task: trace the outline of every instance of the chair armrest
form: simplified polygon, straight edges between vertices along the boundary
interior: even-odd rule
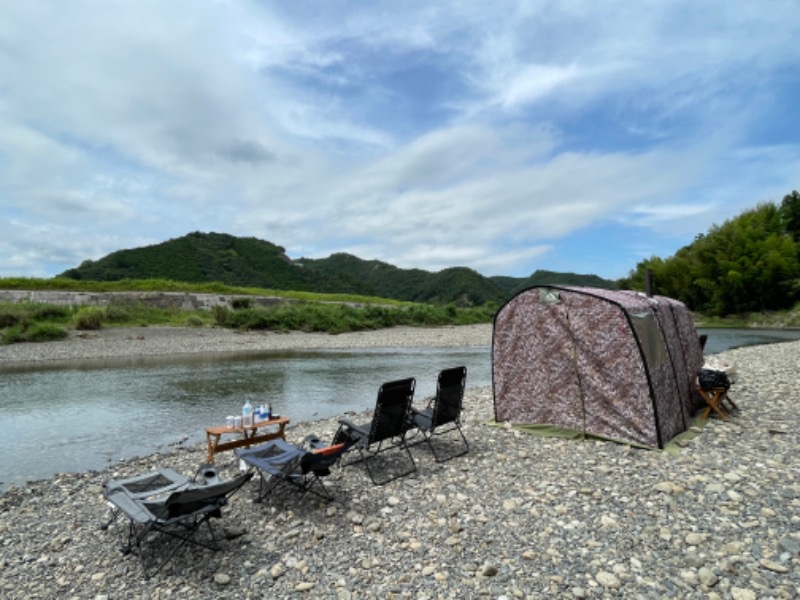
[[[357,425],[346,419],[339,419],[339,427],[332,441],[333,444],[349,441],[351,445],[354,443],[360,443],[369,438],[370,430],[370,425]]]
[[[340,419],[339,421],[340,429],[344,428],[362,435],[367,435],[369,432],[369,425],[356,425],[351,421],[347,419]]]

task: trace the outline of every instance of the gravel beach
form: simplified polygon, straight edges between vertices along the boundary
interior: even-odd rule
[[[266,332],[238,332],[228,329],[212,328],[144,327],[102,329],[95,331],[71,331],[69,340],[31,344],[0,345],[0,366],[18,364],[132,357],[208,353],[224,353],[229,354],[278,350],[298,350],[403,347],[458,347],[491,345],[492,324],[431,328],[400,327],[375,331],[362,331],[339,334],[290,332],[286,333]]]
[[[224,538],[222,553],[190,548],[153,579],[144,581],[137,558],[120,554],[111,531],[99,529],[108,514],[102,496],[102,482],[168,466],[190,476],[205,459],[205,446],[175,447],[166,452],[121,462],[99,472],[65,474],[10,490],[0,497],[0,596],[4,598],[515,598],[731,598],[736,600],[800,597],[800,461],[797,456],[799,424],[794,402],[800,395],[800,342],[734,349],[719,358],[736,366],[738,377],[730,393],[740,409],[727,423],[712,417],[675,453],[640,450],[616,443],[537,437],[489,424],[493,414],[491,388],[469,388],[465,400],[469,453],[439,465],[423,443],[412,448],[418,472],[383,486],[373,486],[361,465],[338,468],[326,482],[337,499],[328,505],[293,493],[259,505],[252,502],[257,486],[250,483],[236,496],[215,525]],[[448,347],[491,343],[491,326],[396,330],[336,336],[308,334],[239,334],[215,330],[108,330],[60,343],[0,347],[0,364],[72,360],[130,353],[235,352],[273,348],[264,344],[297,344],[278,348],[362,347],[416,345]],[[287,440],[298,443],[308,433],[330,438],[336,427],[336,419],[298,424],[287,431]],[[238,474],[238,463],[230,452],[218,455],[217,465],[225,478]],[[455,438],[444,437],[438,443],[455,449]]]

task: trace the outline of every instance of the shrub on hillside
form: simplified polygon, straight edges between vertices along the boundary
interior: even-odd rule
[[[21,324],[24,320],[25,316],[19,305],[4,303],[0,307],[0,328],[12,327],[16,325]]]
[[[2,343],[9,344],[27,342],[42,342],[63,339],[68,337],[68,332],[62,327],[54,323],[42,322],[34,322],[27,324],[19,324],[6,328],[2,333]]]
[[[105,310],[99,307],[81,307],[75,315],[75,328],[81,330],[98,330],[102,328],[105,315]]]
[[[52,323],[33,323],[28,329],[25,336],[28,342],[43,342],[63,339],[68,337],[68,332],[60,326]]]
[[[12,344],[26,341],[24,326],[17,324],[6,328],[2,334],[2,340],[4,344]]]
[[[112,304],[105,308],[105,321],[112,323],[125,323],[132,320],[132,312],[130,308],[126,306]]]
[[[31,304],[26,307],[31,319],[35,321],[46,321],[66,323],[71,318],[71,309],[67,306],[42,303]]]
[[[224,306],[214,305],[212,308],[212,312],[213,318],[215,325],[223,327],[231,327],[231,310]]]

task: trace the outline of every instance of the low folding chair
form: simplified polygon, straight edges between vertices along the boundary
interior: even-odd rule
[[[363,462],[374,485],[381,485],[410,474],[416,471],[416,465],[406,442],[405,438],[408,428],[410,411],[416,382],[414,377],[385,383],[379,389],[371,422],[361,425],[357,425],[346,419],[339,419],[339,427],[334,437],[333,444],[351,442],[359,452],[360,458],[345,464],[349,465]],[[404,450],[411,468],[392,473],[388,469],[388,460],[379,465],[372,464],[378,454],[391,449]],[[380,481],[376,477],[375,469],[380,468],[389,474]]]
[[[462,366],[444,370],[440,372],[437,378],[436,394],[430,401],[425,409],[411,409],[411,426],[416,428],[423,434],[423,441],[427,442],[437,462],[443,462],[465,454],[469,451],[469,445],[461,427],[461,419],[467,372],[466,367]],[[445,458],[441,457],[432,441],[432,437],[446,434],[453,431],[457,431],[462,439],[464,447],[462,451],[451,454]]]
[[[220,550],[211,522],[211,518],[222,518],[221,509],[242,486],[253,477],[253,473],[246,473],[231,480],[209,484],[200,484],[169,469],[162,470],[126,479],[110,481],[104,485],[104,497],[111,509],[109,521],[101,528],[106,529],[114,523],[122,554],[135,553],[139,555],[144,577],[148,578],[159,572],[179,550],[188,543],[214,550]],[[209,540],[201,539],[197,534],[204,524],[208,527]],[[128,520],[127,529],[118,524],[118,518],[124,515]],[[164,540],[164,545],[159,548],[155,541],[160,538]]]
[[[699,394],[706,404],[706,407],[702,415],[703,420],[709,417],[712,410],[717,414],[726,422],[729,415],[733,410],[738,410],[737,406],[732,400],[728,394],[730,386],[730,379],[725,371],[702,368],[698,370],[697,384],[696,388]],[[729,402],[730,408],[725,406],[725,401]]]
[[[331,474],[331,469],[349,449],[353,442],[349,440],[338,444],[308,449],[291,444],[281,439],[277,439],[260,446],[236,451],[236,455],[248,465],[257,469],[260,476],[259,491],[255,502],[261,502],[282,484],[287,484],[304,493],[310,492],[327,501],[335,499],[321,479]]]

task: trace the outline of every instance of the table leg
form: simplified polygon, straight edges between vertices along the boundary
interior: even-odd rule
[[[207,448],[208,454],[207,458],[209,464],[214,464],[214,455],[219,441],[221,436],[218,434],[212,434],[207,431]]]

